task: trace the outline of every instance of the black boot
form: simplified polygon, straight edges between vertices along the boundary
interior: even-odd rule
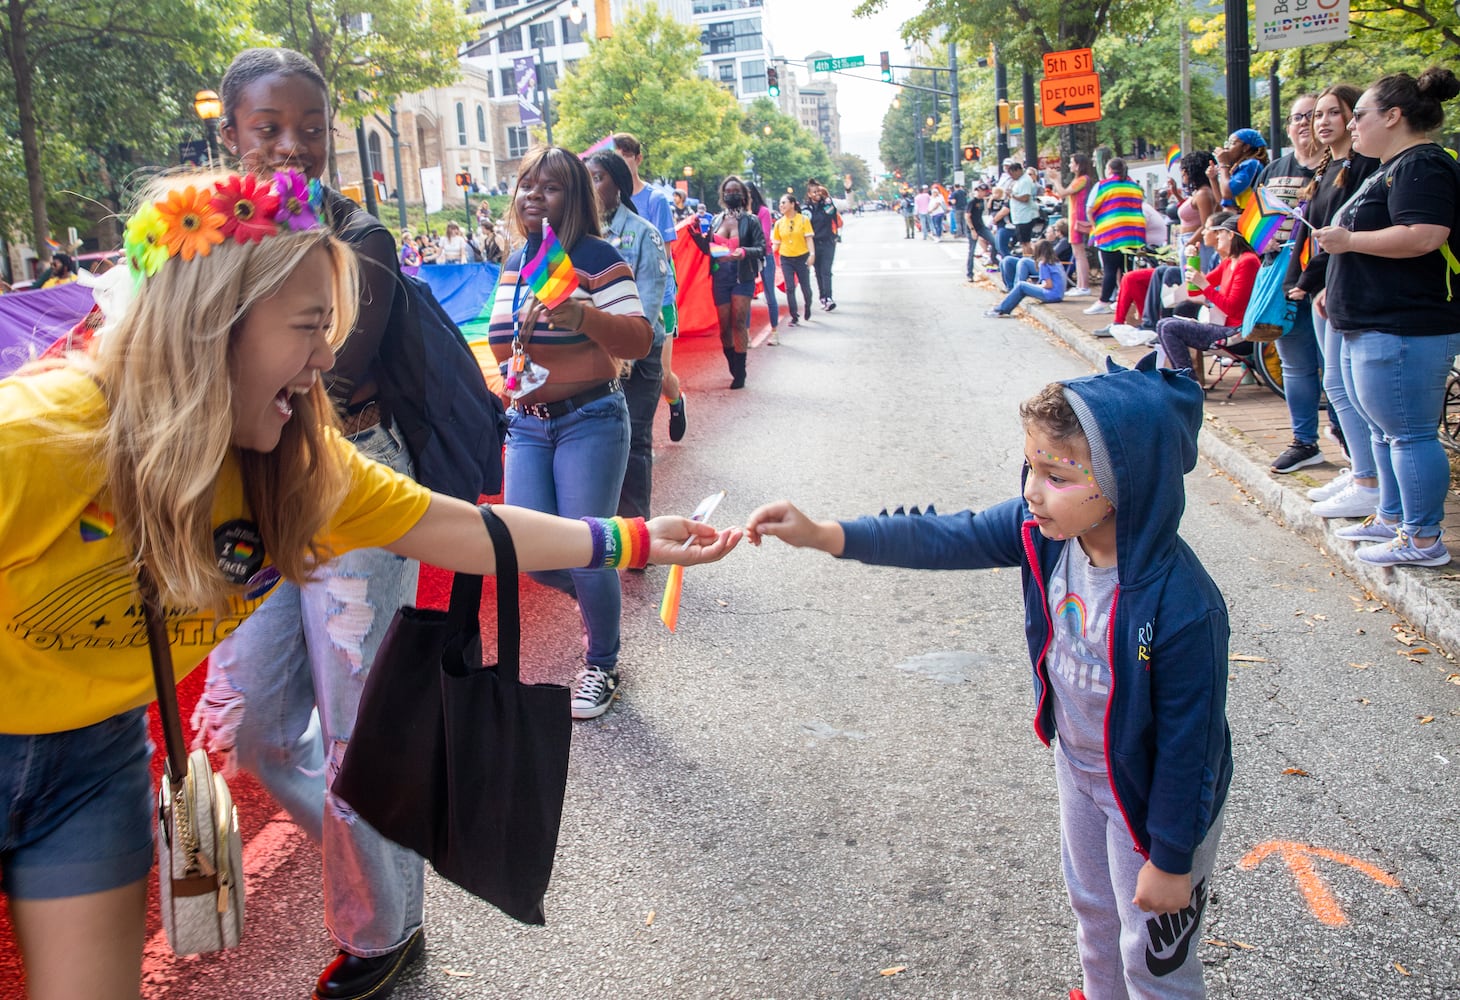
[[[730,387],[732,389],[740,389],[745,386],[747,357],[746,352],[736,352],[732,351],[730,360],[731,366],[732,381]]]
[[[361,958],[342,951],[331,965],[320,975],[314,994],[315,1000],[383,1000],[394,988],[408,967],[421,957],[423,949],[423,931],[418,928],[405,943],[394,951],[374,958]]]
[[[722,352],[726,360],[728,369],[733,379],[736,369],[733,348],[727,347],[723,347]]]

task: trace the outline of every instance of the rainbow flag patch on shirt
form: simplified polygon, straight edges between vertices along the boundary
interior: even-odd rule
[[[79,523],[80,532],[83,542],[92,542],[102,540],[111,536],[115,529],[115,518],[114,514],[102,511],[97,502],[93,502],[86,507],[81,516]]]

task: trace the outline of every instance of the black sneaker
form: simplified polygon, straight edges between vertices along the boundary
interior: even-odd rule
[[[574,719],[583,720],[597,718],[606,712],[614,699],[619,682],[618,674],[590,665],[577,675],[574,682],[571,703],[571,714]]]
[[[824,307],[828,312],[833,311],[838,307],[834,300],[829,298],[830,299],[825,300],[825,305]]]
[[[669,420],[668,427],[670,440],[676,442],[681,440],[686,432],[687,424],[684,396],[682,391],[680,397],[676,402],[669,404]]]
[[[1287,474],[1301,468],[1319,464],[1325,460],[1317,443],[1305,443],[1295,439],[1270,467],[1272,471],[1281,474]]]

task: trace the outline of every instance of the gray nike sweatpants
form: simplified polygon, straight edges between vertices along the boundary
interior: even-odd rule
[[[1219,813],[1193,859],[1191,904],[1176,914],[1148,914],[1131,904],[1144,858],[1135,848],[1104,771],[1087,772],[1077,767],[1057,748],[1056,772],[1061,818],[1062,864],[1069,897],[1078,922],[1078,945],[1087,1000],[1193,1000],[1206,997],[1202,964],[1198,955],[1201,919],[1209,896],[1211,875],[1224,818]]]

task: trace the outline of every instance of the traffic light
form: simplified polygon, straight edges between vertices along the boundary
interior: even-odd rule
[[[472,184],[471,174],[467,171],[458,171],[455,176],[455,182],[458,187],[465,188],[470,188]]]
[[[974,145],[966,145],[962,147],[962,157],[965,162],[973,162],[981,159],[981,153],[978,147]]]
[[[889,51],[882,51],[880,54],[880,72],[882,81],[887,82],[891,82],[893,78],[890,64]]]
[[[768,68],[766,72],[767,76],[767,88],[769,96],[774,97],[778,97],[780,93],[778,78],[778,71],[774,68]]]

